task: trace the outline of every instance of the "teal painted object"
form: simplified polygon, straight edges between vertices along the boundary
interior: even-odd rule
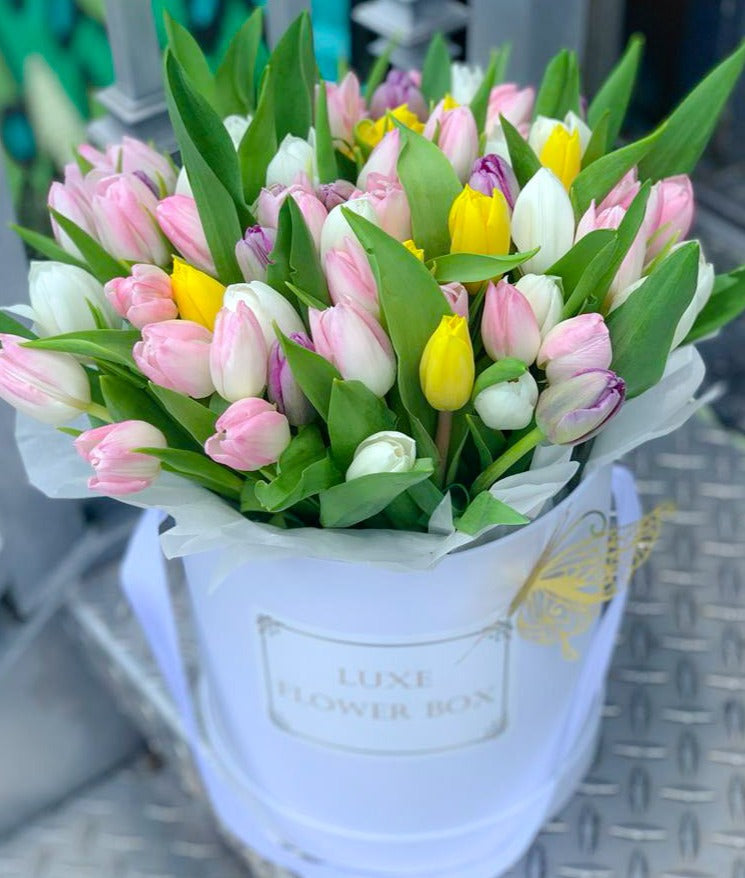
[[[316,55],[322,77],[328,80],[335,80],[340,59],[349,60],[351,53],[350,7],[349,0],[315,0],[312,4],[312,15]]]

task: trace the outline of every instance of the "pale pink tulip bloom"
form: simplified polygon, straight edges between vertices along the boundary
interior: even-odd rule
[[[162,269],[156,266],[140,263],[132,266],[132,274],[127,277],[114,278],[105,285],[104,290],[107,299],[117,313],[139,329],[149,324],[174,319],[178,316],[178,310],[174,300],[170,276]]]
[[[554,383],[571,377],[579,372],[591,369],[606,369],[611,365],[612,353],[609,331],[601,314],[595,313],[586,313],[562,321],[547,333],[538,353],[537,362],[538,366],[546,371],[549,382]]]
[[[481,328],[482,337],[486,351],[494,361],[513,356],[530,366],[534,361],[541,343],[540,330],[534,312],[525,296],[515,286],[503,280],[496,285],[490,281],[485,297]]]
[[[265,400],[257,398],[246,398],[232,404],[216,421],[216,433],[205,442],[205,450],[208,456],[217,462],[240,471],[254,471],[277,462],[291,440],[288,419]]]
[[[160,462],[156,457],[134,450],[140,448],[167,448],[166,438],[162,432],[147,422],[136,420],[109,424],[83,432],[74,440],[74,446],[82,458],[91,464],[96,473],[87,480],[89,489],[108,496],[123,496],[139,492],[148,487],[159,475],[161,468]]]
[[[217,272],[204,231],[195,200],[188,195],[173,195],[163,199],[156,207],[156,217],[161,229],[186,262],[214,277]]]
[[[133,356],[138,367],[147,378],[159,385],[197,399],[202,399],[212,394],[215,389],[210,372],[210,345],[213,334],[203,326],[192,321],[178,319],[147,325],[142,329],[142,339],[133,346]]]
[[[222,308],[217,314],[209,356],[210,374],[217,392],[225,401],[234,402],[249,397],[259,396],[266,387],[268,351],[261,327],[253,311],[242,301],[238,301],[234,309]]]

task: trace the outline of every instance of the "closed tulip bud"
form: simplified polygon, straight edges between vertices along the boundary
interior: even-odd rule
[[[315,185],[318,181],[314,141],[314,134],[311,129],[310,142],[302,138],[286,134],[277,152],[269,163],[267,168],[265,185],[269,187],[275,184],[281,184],[289,187],[304,178],[310,181]]]
[[[537,383],[530,372],[526,372],[515,380],[501,382],[488,387],[477,395],[474,401],[475,408],[479,416],[487,427],[497,430],[517,430],[525,428],[532,420],[539,394]]]
[[[547,334],[539,350],[537,361],[539,367],[545,370],[549,381],[553,383],[565,380],[581,371],[607,369],[613,359],[609,333],[602,315],[595,313],[586,313],[560,322]]]
[[[449,282],[451,283],[440,285],[440,288],[453,313],[464,318],[468,318],[469,310],[469,295],[465,286],[458,282]]]
[[[485,350],[494,361],[509,357],[516,358],[529,365],[534,362],[541,343],[540,330],[534,313],[530,304],[524,295],[513,285],[505,281],[501,281],[497,284],[489,283],[486,294],[481,326],[481,332]]]
[[[395,129],[395,120],[417,133],[422,133],[425,126],[406,104],[402,104],[375,121],[367,118],[361,120],[356,127],[355,134],[356,140],[368,150],[373,150],[383,139],[386,134]]]
[[[224,297],[224,306],[231,310],[236,310],[239,302],[243,302],[254,314],[264,336],[267,352],[270,348],[276,339],[274,324],[276,324],[284,335],[304,332],[304,325],[299,315],[285,297],[268,285],[259,281],[235,284],[226,287]]]
[[[398,179],[397,164],[401,148],[400,134],[399,129],[394,128],[385,134],[379,143],[375,146],[358,176],[357,184],[360,189],[366,190],[369,176],[373,174],[379,174],[388,179]]]
[[[102,153],[89,144],[83,144],[78,147],[78,152],[93,168],[103,171],[107,174],[128,173],[140,175],[147,178],[147,182],[157,196],[162,192],[168,194],[173,191],[176,181],[176,170],[172,162],[164,155],[140,140],[126,136],[120,142],[111,145]]]
[[[298,426],[311,422],[315,416],[315,411],[307,398],[302,391],[289,365],[279,342],[275,341],[272,346],[269,357],[267,395],[270,401],[276,404],[277,410],[286,416],[291,425]],[[313,344],[305,333],[291,333],[289,338],[309,350],[314,350]]]
[[[91,236],[97,239],[97,233],[91,205],[94,183],[102,175],[93,173],[84,176],[76,163],[68,163],[64,170],[64,182],[55,181],[51,185],[48,196],[48,206],[72,221]],[[81,252],[59,225],[54,217],[50,218],[55,240],[69,253],[82,259]]]
[[[388,74],[384,82],[377,87],[370,102],[370,111],[373,119],[378,119],[384,116],[387,111],[395,109],[404,104],[423,122],[428,116],[428,106],[420,89],[410,74],[405,71],[392,69]]]
[[[136,420],[109,424],[83,432],[74,440],[74,446],[82,458],[91,464],[96,473],[87,480],[89,489],[108,496],[124,496],[144,490],[158,477],[161,469],[160,461],[151,455],[137,451],[138,448],[167,448],[167,441],[162,432],[147,422]]]
[[[557,132],[557,127],[563,129],[566,135],[570,137],[576,135],[579,140],[579,147],[580,155],[583,155],[592,136],[592,132],[583,120],[576,114],[570,111],[565,117],[563,121],[539,115],[531,126],[528,138],[529,144],[539,158],[546,145],[552,137],[561,137]]]
[[[210,375],[216,391],[223,399],[232,402],[262,394],[266,384],[268,351],[262,330],[254,314],[243,301],[238,301],[235,311],[223,307],[217,315],[209,356]]]
[[[501,191],[495,189],[490,198],[466,185],[461,193],[454,201],[449,212],[448,225],[451,238],[451,253],[466,252],[490,255],[508,254],[510,247],[510,230],[509,207]]]
[[[187,262],[204,272],[214,276],[217,272],[204,231],[195,200],[186,196],[174,195],[162,200],[157,206],[156,216],[162,231]]]
[[[68,354],[28,348],[22,345],[27,339],[10,334],[0,334],[0,397],[20,411],[42,422],[54,425],[61,425],[77,417],[91,404],[90,385],[84,369],[74,357]]]
[[[133,174],[117,174],[102,178],[96,183],[91,200],[91,208],[96,230],[96,236],[104,248],[116,258],[130,261],[164,265],[169,261],[169,254],[167,245],[155,219],[158,203],[157,198],[148,185]]]
[[[356,239],[346,238],[342,247],[327,251],[324,266],[330,296],[334,304],[351,303],[367,311],[375,317],[379,318],[380,310],[378,298],[377,285],[368,260],[362,247]]]
[[[361,95],[360,82],[356,75],[350,71],[344,77],[341,82],[337,84],[330,82],[324,83],[327,93],[327,101],[329,124],[332,137],[346,144],[351,144],[354,140],[354,128],[365,112],[365,104]]]
[[[359,380],[375,395],[382,397],[394,386],[396,372],[396,360],[390,340],[379,324],[369,313],[352,305],[343,303],[324,310],[309,309],[309,319],[312,338],[317,352],[335,366],[345,380]]]
[[[134,264],[132,268],[132,274],[127,277],[114,278],[105,285],[104,290],[107,299],[116,312],[140,330],[148,324],[174,319],[178,316],[178,310],[173,297],[173,291],[170,276],[162,269],[148,264]]]
[[[609,290],[609,300],[613,300],[616,295],[639,279],[643,271],[646,249],[647,232],[644,223],[632,243],[611,283]],[[577,226],[576,239],[578,241],[593,230],[600,229],[618,229],[626,214],[624,207],[616,206],[600,211],[596,210],[594,199]]]
[[[330,211],[322,229],[320,251],[322,263],[325,262],[325,257],[329,250],[342,248],[346,237],[356,241],[356,236],[344,215],[343,210],[353,211],[377,226],[380,225],[377,215],[369,197],[365,195],[351,200],[342,205],[336,207]]]
[[[323,183],[318,186],[316,192],[317,196],[328,212],[338,205],[346,203],[349,199],[363,194],[354,184],[349,181],[340,178],[332,183]]]
[[[563,125],[557,124],[546,141],[539,154],[539,159],[542,165],[552,171],[561,181],[567,191],[581,170],[581,145],[579,131],[569,133]]]
[[[276,184],[268,188],[262,189],[257,201],[257,217],[262,225],[271,228],[277,228],[279,221],[279,212],[286,198],[291,196],[300,210],[317,248],[320,246],[321,231],[328,214],[327,209],[308,184],[304,177],[302,182],[294,184],[288,187]]]
[[[535,414],[537,426],[552,443],[560,445],[576,445],[594,436],[621,408],[625,395],[625,382],[613,372],[600,369],[591,369],[579,373],[545,389],[540,395]]]
[[[526,274],[517,281],[515,286],[527,300],[533,310],[542,338],[561,321],[564,302],[562,288],[558,278],[545,275]]]
[[[688,175],[683,174],[662,179],[656,186],[660,204],[658,221],[656,227],[650,230],[651,240],[648,248],[647,259],[651,260],[669,244],[683,240],[688,233],[693,223],[695,204],[692,184]]]
[[[396,180],[383,177],[378,174],[371,174],[368,178],[368,198],[375,211],[380,226],[385,232],[398,240],[403,241],[411,237],[411,213],[406,194],[401,184]]]
[[[486,130],[488,139],[492,138],[496,129],[500,128],[500,116],[504,116],[513,126],[517,128],[530,122],[532,115],[535,98],[535,92],[533,88],[520,89],[515,83],[503,83],[492,88],[489,98],[486,121]]]
[[[424,136],[433,139],[439,127],[438,145],[441,151],[447,156],[462,184],[469,178],[472,166],[478,155],[479,149],[479,137],[474,115],[467,106],[456,106],[451,109],[446,109],[442,101],[432,114],[424,130]]]
[[[410,472],[416,461],[416,443],[410,436],[397,431],[381,431],[368,437],[359,444],[346,474],[346,482],[368,475],[380,473],[395,473]]]
[[[246,229],[244,236],[236,245],[235,252],[236,260],[245,280],[249,282],[256,280],[265,281],[268,267],[271,263],[270,255],[276,242],[276,229],[259,225],[255,225]]]
[[[134,345],[132,353],[138,368],[153,383],[197,399],[202,399],[212,394],[215,389],[210,370],[210,348],[212,333],[203,326],[188,320],[180,319],[151,324],[142,328],[142,340]]]
[[[451,93],[454,100],[459,104],[470,104],[482,83],[484,78],[483,69],[478,65],[470,65],[462,63],[454,62],[451,65]]]
[[[441,323],[432,335],[426,345],[420,362],[420,381],[423,393],[429,404],[438,411],[455,411],[463,407],[470,399],[475,377],[474,355],[467,320],[457,315],[442,317]]]
[[[14,308],[14,312],[33,319],[35,332],[42,337],[98,328],[91,306],[98,310],[108,326],[114,326],[117,318],[106,299],[103,286],[88,272],[76,266],[52,261],[32,261],[29,272],[30,307],[21,305]]]
[[[513,211],[519,188],[516,177],[508,161],[498,155],[488,154],[476,160],[472,167],[468,185],[473,189],[487,196],[491,196],[495,189],[499,190],[505,198],[509,208]]]
[[[286,417],[277,411],[273,405],[263,399],[251,398],[233,403],[216,421],[216,433],[205,442],[205,451],[209,457],[219,463],[240,471],[254,471],[277,462],[291,440],[289,425]]]
[[[542,274],[570,249],[574,241],[574,231],[575,225],[573,207],[565,188],[556,176],[546,168],[540,168],[520,193],[516,201],[512,219],[512,237],[518,249],[524,251],[540,247],[539,252],[521,266],[525,272]]]
[[[610,191],[605,197],[598,207],[598,211],[601,212],[613,207],[621,207],[627,211],[640,189],[641,185],[638,179],[638,173],[636,168],[631,168]]]
[[[212,331],[217,313],[222,306],[225,287],[212,277],[180,259],[175,258],[171,283],[173,297],[180,315],[184,319],[198,323]]]

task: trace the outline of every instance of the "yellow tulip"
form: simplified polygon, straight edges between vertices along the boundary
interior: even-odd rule
[[[420,382],[424,395],[431,406],[440,411],[455,411],[463,407],[470,399],[475,379],[474,355],[467,320],[459,315],[443,316],[438,329],[433,333],[425,347],[420,364]]]
[[[404,247],[418,259],[419,261],[424,262],[424,252],[423,248],[418,248],[415,243],[413,239],[409,239],[403,242],[402,242]]]
[[[540,153],[539,159],[542,165],[548,168],[559,178],[567,191],[580,171],[582,154],[579,130],[570,133],[564,125],[557,124],[549,136]]]
[[[213,331],[216,315],[222,306],[225,287],[215,279],[175,256],[171,280],[174,300],[177,306],[181,318],[193,321]]]
[[[415,132],[420,133],[424,130],[424,123],[420,122],[416,114],[410,110],[407,104],[402,104],[387,113],[378,120],[364,119],[357,124],[355,131],[357,140],[371,150],[382,140],[383,136],[394,128],[394,118]]]
[[[443,99],[442,104],[442,110],[446,111],[454,109],[461,105],[454,99],[450,93],[447,93]]]
[[[503,194],[497,187],[490,197],[466,185],[451,207],[448,220],[452,253],[464,252],[491,255],[500,255],[509,253],[510,245],[510,226],[509,209]]]

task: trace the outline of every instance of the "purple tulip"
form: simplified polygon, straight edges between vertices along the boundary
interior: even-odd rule
[[[385,115],[386,111],[394,109],[404,104],[422,121],[426,120],[428,113],[428,107],[421,91],[409,73],[405,71],[393,69],[389,72],[384,82],[378,86],[373,95],[370,105],[371,115],[375,120]]]
[[[601,369],[588,369],[548,387],[539,398],[535,414],[537,425],[552,443],[562,445],[574,445],[585,441],[594,435],[621,409],[625,396],[625,382],[614,372]]]
[[[268,267],[271,262],[270,255],[276,241],[276,229],[259,225],[255,225],[246,229],[244,236],[235,246],[235,255],[245,281],[250,282],[256,280],[265,281]]]
[[[513,210],[519,191],[519,186],[515,174],[508,162],[503,158],[495,154],[489,154],[478,159],[474,162],[468,184],[472,188],[490,197],[496,188],[504,195],[510,210]]]
[[[279,343],[275,341],[272,346],[269,357],[268,383],[267,394],[270,400],[276,404],[278,411],[286,416],[290,424],[294,426],[299,426],[310,422],[315,417],[315,411],[299,386],[295,378]],[[314,350],[313,344],[308,336],[304,333],[291,333],[288,338],[309,350]]]

